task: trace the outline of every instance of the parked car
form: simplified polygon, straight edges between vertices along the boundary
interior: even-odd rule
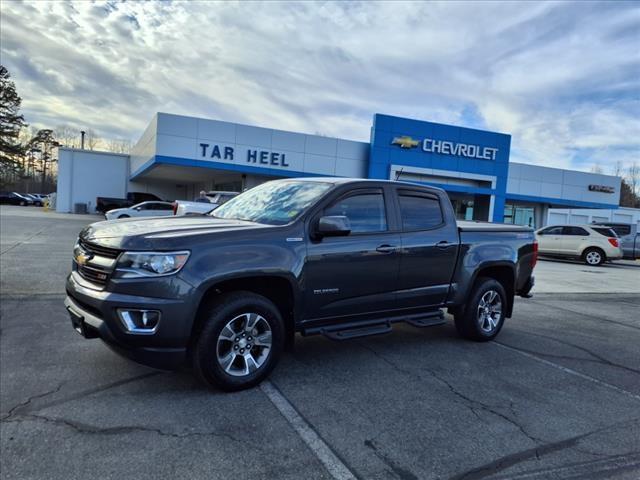
[[[523,226],[467,222],[456,224],[454,210],[444,189],[389,181],[331,178],[274,180],[246,191],[207,215],[93,223],[81,231],[73,253],[73,269],[67,278],[65,303],[74,329],[87,338],[98,337],[135,361],[160,368],[175,368],[190,360],[200,379],[229,391],[255,386],[273,370],[285,345],[292,345],[296,331],[303,335],[322,334],[337,341],[390,332],[394,322],[407,322],[418,328],[445,323],[443,307],[453,314],[459,335],[477,341],[490,341],[498,335],[506,319],[512,315],[515,296],[529,297],[538,250],[532,229]]]
[[[0,204],[21,205],[23,206],[33,204],[33,201],[24,197],[16,192],[2,192],[0,195]]]
[[[598,225],[610,228],[616,233],[619,238],[624,258],[634,260],[640,257],[640,234],[637,224],[632,224],[608,222],[600,222]]]
[[[169,202],[149,201],[140,203],[129,208],[121,208],[108,211],[105,215],[106,220],[110,220],[134,217],[149,217],[166,216],[173,215],[173,204]]]
[[[100,197],[96,197],[96,211],[104,213],[117,208],[126,208],[140,203],[146,201],[161,201],[163,200],[151,193],[137,192],[129,192],[126,198]]]
[[[605,261],[622,258],[622,251],[619,240],[614,231],[606,227],[596,227],[592,225],[556,225],[543,228],[536,232],[540,254],[550,256],[576,258],[582,259],[586,264],[594,266],[602,265]]]
[[[174,215],[206,214],[238,195],[238,192],[222,191],[211,191],[206,194],[205,198],[209,201],[190,201],[178,200],[174,202]]]
[[[38,207],[42,207],[44,205],[44,201],[39,195],[35,194],[22,194],[22,196],[24,196],[32,200],[34,205]]]

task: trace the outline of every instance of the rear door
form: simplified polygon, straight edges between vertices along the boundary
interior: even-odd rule
[[[542,253],[562,253],[562,234],[563,226],[551,226],[553,227],[548,227],[538,232],[536,237],[539,245],[539,251]]]
[[[328,205],[318,216],[343,215],[349,219],[352,229],[350,235],[341,237],[327,237],[309,242],[305,272],[305,320],[324,318],[346,317],[350,315],[371,313],[394,309],[396,305],[395,291],[397,287],[399,260],[400,235],[390,221],[390,196],[381,188],[363,188],[349,191]]]
[[[446,298],[455,266],[459,244],[457,225],[453,221],[447,222],[443,210],[440,196],[419,189],[397,188],[396,195],[400,216],[402,246],[400,260],[400,272],[397,296],[399,308],[407,308],[442,305]]]

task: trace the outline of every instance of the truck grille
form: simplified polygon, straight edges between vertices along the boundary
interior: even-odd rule
[[[79,240],[79,245],[84,251],[93,255],[93,258],[86,263],[77,263],[77,270],[80,276],[92,283],[101,286],[105,286],[112,272],[115,267],[116,259],[121,252],[119,250],[110,248]],[[105,262],[104,260],[100,261],[97,257],[112,260]]]
[[[84,278],[89,281],[98,285],[104,286],[107,282],[109,277],[110,272],[96,267],[84,265],[78,265],[78,273]]]
[[[107,247],[101,246],[81,240],[80,239],[79,244],[84,250],[94,254],[94,255],[108,258],[115,259],[120,254],[120,250],[114,249]]]

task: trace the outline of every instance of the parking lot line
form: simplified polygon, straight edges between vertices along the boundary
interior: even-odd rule
[[[277,388],[270,381],[266,380],[261,383],[260,388],[288,422],[294,429],[305,443],[321,462],[333,478],[337,480],[354,480],[357,478],[342,461],[337,456],[311,426],[298,412],[295,408]]]
[[[564,372],[587,380],[613,390],[617,391],[617,392],[630,397],[640,402],[640,395],[638,395],[611,384],[569,368],[563,366],[542,358],[530,353],[522,351],[516,348],[494,340],[493,344],[505,349],[509,350],[547,365],[560,370]]]

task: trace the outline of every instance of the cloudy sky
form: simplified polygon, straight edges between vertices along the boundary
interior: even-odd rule
[[[64,124],[97,131],[102,137],[137,139],[156,111],[207,117],[268,127],[368,141],[372,115],[376,112],[512,133],[512,160],[588,170],[596,163],[608,172],[615,162],[640,160],[640,4],[631,2],[448,2],[442,3],[404,2],[240,2],[43,2],[1,1],[1,63],[8,68],[22,96],[24,117],[32,124],[51,127]]]

